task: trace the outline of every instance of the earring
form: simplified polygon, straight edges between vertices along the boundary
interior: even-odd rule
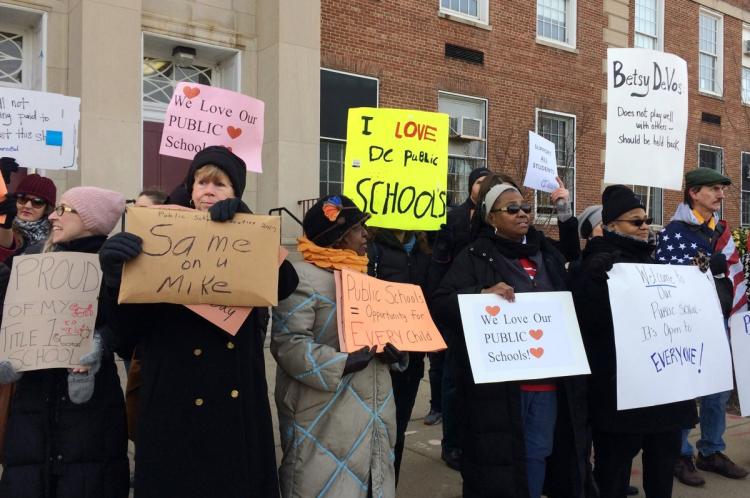
[[[494,233],[497,237],[498,233],[497,227],[494,227]]]
[[[194,204],[194,202],[191,198],[189,201],[189,206],[194,207],[195,207]]]

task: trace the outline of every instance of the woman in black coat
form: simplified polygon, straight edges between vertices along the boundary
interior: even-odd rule
[[[2,498],[126,498],[129,491],[129,470],[124,399],[111,350],[108,346],[106,310],[100,306],[97,317],[93,351],[81,358],[81,363],[87,367],[70,370],[58,368],[16,373],[8,361],[0,362],[0,381],[5,382],[18,379],[9,417],[4,450],[6,458],[0,488]],[[47,243],[30,247],[25,254],[53,251],[97,253],[111,231],[119,221],[125,206],[124,198],[118,193],[93,187],[76,187],[62,195],[61,204],[49,216],[52,228],[51,238]],[[2,286],[4,295],[7,279]]]
[[[123,263],[137,256],[142,251],[142,241],[133,234],[121,233],[112,237],[101,251],[100,258],[113,314],[111,324],[120,348],[127,352],[137,343],[142,366],[136,434],[135,496],[139,498],[277,497],[279,493],[276,461],[264,361],[263,344],[269,316],[267,308],[255,308],[234,337],[180,304],[116,304]],[[211,146],[196,154],[188,172],[187,191],[190,195],[190,204],[200,211],[209,211],[212,221],[228,221],[237,212],[250,212],[240,199],[245,187],[246,169],[244,161],[224,147]],[[286,262],[281,269],[290,270]],[[280,282],[279,289],[288,288]]]
[[[548,379],[540,381],[475,384],[464,340],[456,340],[458,386],[463,398],[463,451],[461,464],[464,497],[539,498],[545,478],[545,458],[551,455],[554,446],[567,449],[567,453],[559,456],[567,483],[554,483],[558,490],[548,496],[581,496],[583,485],[585,450],[585,386],[581,378]],[[434,296],[433,308],[439,316],[463,337],[458,304],[458,294],[495,293],[512,301],[516,292],[537,292],[566,290],[565,260],[546,237],[531,226],[528,214],[531,208],[523,199],[517,186],[501,182],[492,175],[483,182],[480,194],[480,215],[484,223],[477,236],[456,259]],[[528,414],[527,408],[534,398],[540,402],[541,419]],[[537,431],[524,432],[525,423],[539,427]],[[553,466],[559,469],[557,456]]]
[[[629,484],[631,460],[643,449],[643,477],[646,496],[662,498],[671,496],[674,465],[679,455],[682,429],[692,427],[697,420],[695,404],[692,400],[650,407],[617,411],[616,351],[606,272],[616,263],[654,263],[652,256],[655,247],[649,240],[649,228],[645,210],[631,189],[621,185],[607,187],[603,194],[602,220],[604,227],[603,236],[590,239],[585,249],[581,265],[573,272],[571,284],[579,322],[592,373],[589,380],[589,410],[592,420],[595,461],[594,473],[602,498],[624,498]]]

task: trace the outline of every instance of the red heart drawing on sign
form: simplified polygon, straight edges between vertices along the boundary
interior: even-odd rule
[[[242,134],[242,129],[240,128],[236,128],[232,126],[228,126],[227,129],[227,134],[233,139],[235,139]]]
[[[501,309],[500,306],[486,306],[485,309],[490,315],[494,317],[495,316],[499,313]]]
[[[528,334],[536,340],[540,340],[543,335],[543,331],[540,329],[536,329],[538,330],[530,330]]]
[[[530,348],[530,353],[537,358],[541,358],[541,357],[544,353],[544,349],[540,347],[541,348]]]
[[[185,96],[189,99],[191,99],[195,97],[200,94],[200,88],[186,86],[184,87],[183,88],[183,92]]]

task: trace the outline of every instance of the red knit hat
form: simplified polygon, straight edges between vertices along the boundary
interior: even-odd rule
[[[48,205],[54,207],[56,202],[56,187],[53,181],[47,177],[43,177],[37,174],[28,174],[21,182],[18,186],[15,192],[16,195],[29,195],[38,197],[46,201]]]

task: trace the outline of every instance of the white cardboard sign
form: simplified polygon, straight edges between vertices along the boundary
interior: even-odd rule
[[[555,147],[554,143],[529,130],[529,149],[527,170],[523,185],[530,188],[550,193],[559,187],[556,177],[558,177]]]
[[[656,265],[621,263],[615,265],[609,273],[608,287],[613,320],[617,361],[617,390],[618,410],[660,405],[699,397],[733,389],[731,356],[722,313],[711,273],[701,273],[697,266]]]
[[[676,55],[652,50],[633,48],[608,48],[607,74],[607,123],[606,138],[605,183],[635,184],[675,190],[681,190],[685,151],[685,142],[688,119],[688,82],[686,62]]]
[[[14,157],[22,167],[61,170],[77,170],[78,134],[80,115],[80,98],[51,93],[9,88],[0,88],[0,156]]]
[[[551,378],[565,376],[589,374],[590,370],[581,338],[572,298],[570,292],[540,292],[536,293],[517,293],[515,302],[511,303],[494,294],[465,294],[458,297],[466,344],[475,383],[482,383]]]
[[[750,354],[750,312],[745,312],[741,313],[735,313],[730,320],[732,354],[734,362],[734,369],[741,412],[741,416],[750,416],[750,364],[748,364],[747,359]]]

